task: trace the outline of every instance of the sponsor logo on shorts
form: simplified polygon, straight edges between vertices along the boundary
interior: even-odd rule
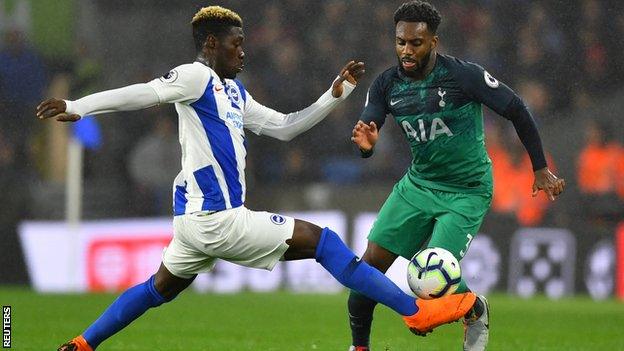
[[[275,224],[280,225],[284,224],[286,221],[286,220],[283,216],[276,214],[274,214],[270,216],[271,221]]]

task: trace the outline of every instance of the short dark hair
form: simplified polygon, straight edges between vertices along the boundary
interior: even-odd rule
[[[399,21],[412,22],[422,22],[426,23],[429,31],[433,33],[436,33],[438,27],[441,22],[441,16],[434,6],[427,2],[418,0],[404,3],[394,12],[394,20],[395,26]]]
[[[191,22],[193,30],[193,36],[196,48],[197,51],[201,51],[208,35],[211,34],[220,37],[228,32],[231,27],[242,27],[242,19],[236,12],[219,6],[208,6],[200,9],[194,16]]]

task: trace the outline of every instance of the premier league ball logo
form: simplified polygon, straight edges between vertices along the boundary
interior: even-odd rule
[[[176,81],[178,77],[178,73],[176,70],[172,70],[167,73],[163,75],[160,79],[162,81],[166,83],[172,83]]]

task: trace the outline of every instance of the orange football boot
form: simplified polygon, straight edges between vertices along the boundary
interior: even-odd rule
[[[81,334],[70,341],[60,346],[57,350],[58,351],[93,351],[93,350]]]
[[[450,323],[458,320],[464,316],[473,306],[476,300],[476,295],[471,292],[468,293],[456,294],[445,296],[435,299],[430,300],[420,299],[416,299],[416,304],[420,310],[413,315],[403,317],[405,323],[412,332],[417,335],[424,336],[435,328],[443,324]]]

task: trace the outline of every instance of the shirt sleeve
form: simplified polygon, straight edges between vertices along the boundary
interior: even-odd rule
[[[198,100],[202,95],[208,82],[210,76],[207,70],[204,69],[196,64],[184,64],[173,69],[166,74],[147,83],[150,86],[155,90],[159,99],[159,103],[167,103],[190,102]]]
[[[509,105],[503,116],[512,122],[519,138],[524,146],[530,158],[532,165],[534,171],[547,167],[547,163],[538,129],[534,119],[522,100],[518,97],[515,97]]]
[[[153,88],[147,84],[143,83],[141,84],[136,84],[116,89],[104,91],[85,96],[75,101],[65,100],[66,106],[66,112],[70,114],[77,114],[81,116],[102,114],[112,112],[139,110],[159,104],[159,99]]]
[[[386,117],[389,112],[386,99],[384,79],[382,74],[377,77],[368,90],[365,103],[364,108],[360,116],[360,120],[367,124],[374,121],[379,131],[384,124]],[[374,148],[367,151],[360,150],[362,158],[368,158],[372,156],[374,152]]]
[[[498,114],[512,122],[520,139],[528,153],[534,170],[538,170],[547,166],[538,130],[535,121],[521,99],[513,90],[503,83],[500,82],[483,68],[477,64],[456,60],[457,68],[456,77],[466,94],[471,98],[487,106]]]
[[[138,110],[164,103],[170,103],[196,100],[203,94],[209,74],[196,65],[192,64],[185,64],[177,67],[161,77],[147,83],[136,84],[116,89],[104,91],[89,95],[74,101],[66,100],[66,112],[75,113],[81,116],[102,114],[112,112]]]
[[[247,98],[244,104],[244,128],[249,130],[259,136],[263,127],[266,123],[268,119],[274,118],[272,119],[280,118],[281,113],[265,106],[254,100],[253,96],[247,91],[246,94]]]
[[[335,99],[332,95],[332,88],[329,89],[312,104],[302,110],[286,114],[276,111],[261,104],[254,100],[252,96],[247,92],[243,119],[245,128],[259,135],[266,135],[280,140],[287,141],[308,130],[321,121],[344,100],[348,97],[355,88],[355,86],[347,81],[343,81],[343,93],[341,97]]]
[[[495,78],[482,67],[476,64],[459,60],[456,60],[456,78],[464,91],[469,97],[476,101],[485,105],[501,116],[516,95],[513,90],[506,85]]]
[[[363,122],[367,124],[373,120],[379,129],[383,126],[386,116],[389,112],[386,101],[383,76],[379,75],[370,87],[367,93],[366,101],[362,112],[360,118]]]

